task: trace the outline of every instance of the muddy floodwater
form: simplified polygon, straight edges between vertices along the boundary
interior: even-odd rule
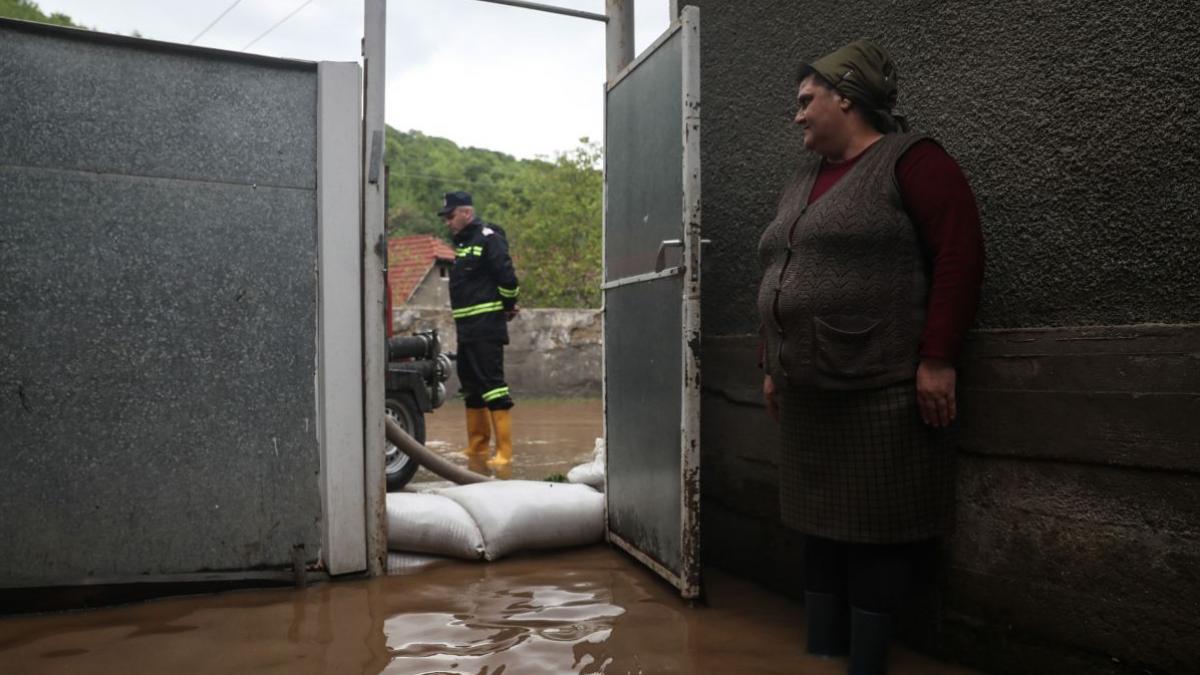
[[[121,607],[27,617],[0,618],[0,674],[192,673],[349,675],[378,673],[423,675],[632,674],[843,674],[846,662],[809,657],[803,653],[803,607],[789,600],[715,570],[705,570],[706,603],[693,605],[679,599],[674,589],[620,552],[602,545],[589,548],[515,557],[492,563],[455,561],[394,554],[388,565],[398,575],[368,580],[328,582],[301,589],[276,589],[168,599]],[[591,459],[595,440],[602,432],[600,400],[536,401],[519,401],[514,411],[514,478],[541,479]],[[451,401],[427,418],[427,445],[455,463],[466,465],[462,401]],[[971,672],[897,648],[893,651],[893,675],[935,675]],[[411,487],[417,489],[447,484],[422,469]]]
[[[320,674],[419,674],[508,675],[582,673],[635,674],[844,674],[846,662],[806,656],[803,652],[803,607],[718,571],[706,570],[707,604],[692,606],[678,598],[670,587],[620,553],[603,546],[542,555],[519,557],[493,563],[443,562],[401,575],[370,580],[329,582],[299,590],[244,591],[164,600],[102,610],[0,619],[0,672],[18,674],[191,673]],[[971,672],[895,648],[891,672],[896,675],[945,675]]]
[[[554,474],[566,474],[571,468],[592,458],[595,439],[602,436],[602,402],[598,399],[578,399],[556,400],[519,400],[512,410],[514,457],[511,473],[500,476],[504,478],[541,480]],[[461,452],[467,445],[464,405],[461,399],[452,399],[426,417],[426,445],[450,461],[468,467],[467,457]],[[412,490],[450,484],[421,468],[413,479]],[[474,467],[485,473],[493,473],[484,467]]]

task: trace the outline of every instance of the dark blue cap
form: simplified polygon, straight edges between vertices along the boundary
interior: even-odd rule
[[[455,192],[445,193],[444,197],[443,206],[438,212],[438,216],[444,216],[448,214],[456,208],[462,206],[473,206],[471,194],[461,191]]]

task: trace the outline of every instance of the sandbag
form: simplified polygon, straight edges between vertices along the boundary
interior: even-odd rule
[[[599,542],[604,538],[604,496],[586,485],[537,481],[510,480],[459,486],[438,490],[436,494],[452,499],[464,508],[477,524],[483,539],[485,560],[496,560],[515,551],[576,546]]]
[[[475,560],[482,558],[484,553],[484,539],[473,517],[454,500],[437,494],[398,492],[386,494],[388,549],[413,553],[423,553]]]
[[[567,474],[567,480],[572,483],[578,483],[588,485],[600,491],[605,491],[606,471],[605,444],[604,438],[596,438],[595,441],[592,460],[572,468]]]

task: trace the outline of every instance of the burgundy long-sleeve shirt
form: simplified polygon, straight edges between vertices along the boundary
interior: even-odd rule
[[[924,139],[910,148],[897,163],[895,171],[904,206],[920,233],[927,257],[932,262],[932,276],[925,325],[919,347],[920,356],[955,362],[959,355],[964,337],[973,319],[979,298],[984,266],[984,252],[977,204],[964,175],[955,160],[937,143]],[[808,204],[814,203],[846,174],[862,156],[861,152],[855,159],[838,164],[823,162],[808,199]]]

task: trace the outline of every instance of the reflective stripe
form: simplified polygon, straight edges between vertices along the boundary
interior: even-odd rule
[[[505,298],[516,298],[519,293],[519,288],[508,289],[504,287],[498,287],[498,291],[501,296]]]
[[[484,393],[481,398],[486,402],[490,402],[509,395],[509,387],[502,387],[500,388],[494,389]]]
[[[453,318],[458,319],[503,310],[503,305],[501,301],[495,301],[452,310]]]
[[[474,246],[468,246],[457,249],[456,254],[457,257],[467,257],[472,255],[477,256],[481,256],[483,251],[483,247],[478,245]]]

